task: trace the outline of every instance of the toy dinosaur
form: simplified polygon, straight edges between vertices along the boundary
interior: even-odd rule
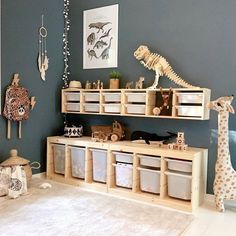
[[[156,74],[154,82],[152,86],[148,87],[148,89],[155,89],[157,86],[159,81],[159,77],[164,75],[166,76],[172,81],[178,85],[188,88],[200,88],[195,86],[191,85],[185,81],[175,73],[165,58],[160,55],[156,53],[151,53],[147,46],[143,45],[141,45],[134,53],[135,58],[140,61],[140,63],[144,65],[144,67],[149,69],[150,70],[154,70]]]
[[[164,141],[164,143],[165,143],[170,140],[177,137],[177,134],[170,132],[166,132],[170,135],[164,136],[160,136],[154,133],[150,133],[143,131],[134,131],[131,135],[131,139],[132,141],[137,140],[143,140],[148,144],[150,144],[150,141]]]
[[[111,24],[111,22],[97,22],[95,23],[90,23],[89,25],[89,29],[93,28],[97,28],[98,30],[97,34],[98,33],[99,33],[101,29],[103,33],[104,31],[103,27],[108,24]]]

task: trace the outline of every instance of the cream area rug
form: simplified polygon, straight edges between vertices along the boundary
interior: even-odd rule
[[[165,236],[180,235],[193,220],[193,216],[189,214],[154,206],[97,193],[81,190],[80,188],[38,178],[33,178],[28,195],[22,196],[15,200],[4,197],[0,198],[0,236],[8,236],[12,235],[17,236],[104,236]],[[39,185],[44,182],[51,183],[52,189],[40,189]]]

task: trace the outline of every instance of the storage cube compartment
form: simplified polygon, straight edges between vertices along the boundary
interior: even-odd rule
[[[106,150],[96,149],[90,149],[92,153],[93,167],[93,180],[96,181],[104,183],[106,183],[107,179],[107,152]]]
[[[135,104],[128,104],[126,105],[127,111],[127,113],[130,114],[145,114],[145,110],[146,106],[145,105]]]
[[[104,106],[104,112],[107,113],[120,113],[121,111],[121,104],[116,104],[112,103],[110,104],[106,104],[102,105]]]
[[[97,112],[98,114],[99,110],[99,104],[87,103],[85,103],[84,106],[84,111],[87,112]]]
[[[80,110],[80,103],[67,103],[65,104],[66,108],[66,111],[74,111],[79,112]]]
[[[103,93],[104,98],[104,102],[121,102],[121,93]]]
[[[177,198],[185,200],[191,200],[191,190],[192,176],[187,174],[182,174],[174,172],[165,172],[166,176],[167,174],[168,182],[168,195],[171,197]]]
[[[80,93],[76,92],[65,92],[66,100],[69,101],[80,101]]]
[[[148,192],[158,194],[160,193],[160,171],[156,170],[154,170],[143,168],[138,167],[137,169],[140,171],[140,189],[145,192]]]
[[[131,153],[119,152],[114,152],[113,150],[112,154],[116,156],[115,157],[116,162],[129,163],[131,163],[132,165],[133,161],[133,155]]]
[[[117,163],[118,164],[113,164],[114,168],[115,166],[116,180],[116,185],[122,187],[128,188],[132,188],[133,178],[133,166],[131,164]]]
[[[139,157],[140,161],[140,165],[142,166],[146,166],[151,167],[160,168],[161,164],[161,158],[158,156],[157,156],[139,155],[141,154],[137,155]]]
[[[179,160],[173,159],[166,159],[167,163],[168,162],[167,166],[169,170],[179,171],[189,173],[193,172],[192,171],[192,162],[190,161]]]
[[[176,93],[177,98],[177,102],[180,103],[192,104],[191,103],[201,104],[203,100],[203,93]]]
[[[75,177],[83,179],[85,178],[85,148],[74,147],[70,147],[71,161],[72,172],[72,176]]]
[[[90,92],[92,93],[86,92],[88,93],[84,93],[84,101],[87,102],[99,102],[100,98],[100,94],[98,93]]]
[[[195,117],[201,117],[203,114],[203,107],[201,106],[176,106],[177,112],[177,116]]]
[[[135,93],[125,93],[125,94],[127,98],[127,102],[130,103],[146,103],[146,95],[145,91],[144,93],[137,93],[133,92]]]
[[[52,145],[53,149],[54,165],[54,172],[60,174],[65,174],[65,145],[55,144]]]

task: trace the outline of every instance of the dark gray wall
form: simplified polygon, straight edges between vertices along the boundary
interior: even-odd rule
[[[146,69],[133,57],[133,53],[140,44],[146,44],[154,51],[166,57],[175,70],[179,74],[187,81],[192,84],[212,89],[212,99],[225,95],[236,94],[236,82],[235,78],[236,70],[235,62],[236,50],[236,30],[235,26],[236,18],[236,0],[230,0],[223,1],[217,0],[181,0],[177,1],[173,0],[145,0],[101,0],[97,1],[89,0],[71,0],[70,7],[71,28],[70,39],[71,58],[70,59],[71,79],[77,79],[83,82],[87,80],[95,81],[99,79],[108,85],[108,75],[111,69],[104,69],[82,70],[83,10],[119,3],[119,47],[118,70],[123,74],[122,85],[124,86],[127,81],[135,80],[142,75],[146,77],[146,87],[152,83],[155,73]],[[87,134],[91,124],[111,123],[115,119],[122,122],[126,125],[128,133],[140,129],[160,134],[164,134],[166,130],[175,131],[184,131],[186,135],[186,140],[189,145],[199,147],[209,148],[208,185],[208,192],[212,192],[212,186],[214,175],[214,166],[216,158],[216,137],[209,138],[217,127],[217,114],[212,112],[210,121],[169,120],[125,117],[92,116],[82,115],[68,117],[74,122],[83,124]],[[236,129],[235,116],[230,116],[230,129],[233,137]],[[174,86],[167,79],[162,78],[160,83],[163,87]],[[231,144],[232,163],[236,166],[236,151]]]
[[[12,1],[6,0],[2,0],[2,81],[2,109],[5,90],[6,86],[11,82],[12,75],[17,72],[21,75],[21,85],[28,88],[31,96],[36,96],[37,102],[35,109],[31,112],[29,120],[22,122],[22,139],[17,139],[17,124],[12,124],[12,140],[6,140],[6,120],[1,115],[0,124],[0,162],[6,159],[9,155],[9,150],[13,148],[17,148],[20,155],[32,161],[40,161],[42,165],[41,172],[45,171],[46,157],[46,137],[59,133],[62,126],[62,121],[60,111],[60,89],[62,85],[61,77],[63,72],[62,41],[63,25],[63,1],[53,0],[16,0]],[[44,14],[44,24],[48,31],[47,46],[49,61],[49,69],[47,72],[45,83],[40,79],[40,75],[37,66],[38,38],[38,30],[41,25],[41,15]]]

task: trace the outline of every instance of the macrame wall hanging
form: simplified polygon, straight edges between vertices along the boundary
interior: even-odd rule
[[[46,71],[48,70],[49,58],[47,56],[47,47],[46,43],[47,35],[47,30],[44,26],[44,21],[43,23],[44,17],[42,14],[42,23],[40,28],[39,29],[39,45],[38,62],[38,68],[40,72],[41,79],[45,81],[46,77]]]
[[[63,46],[64,64],[64,71],[62,79],[64,83],[63,88],[68,88],[69,84],[68,82],[70,73],[69,71],[68,58],[70,55],[68,41],[68,33],[70,28],[69,11],[69,0],[64,0],[64,9],[63,13],[64,17],[64,25],[63,42]]]

